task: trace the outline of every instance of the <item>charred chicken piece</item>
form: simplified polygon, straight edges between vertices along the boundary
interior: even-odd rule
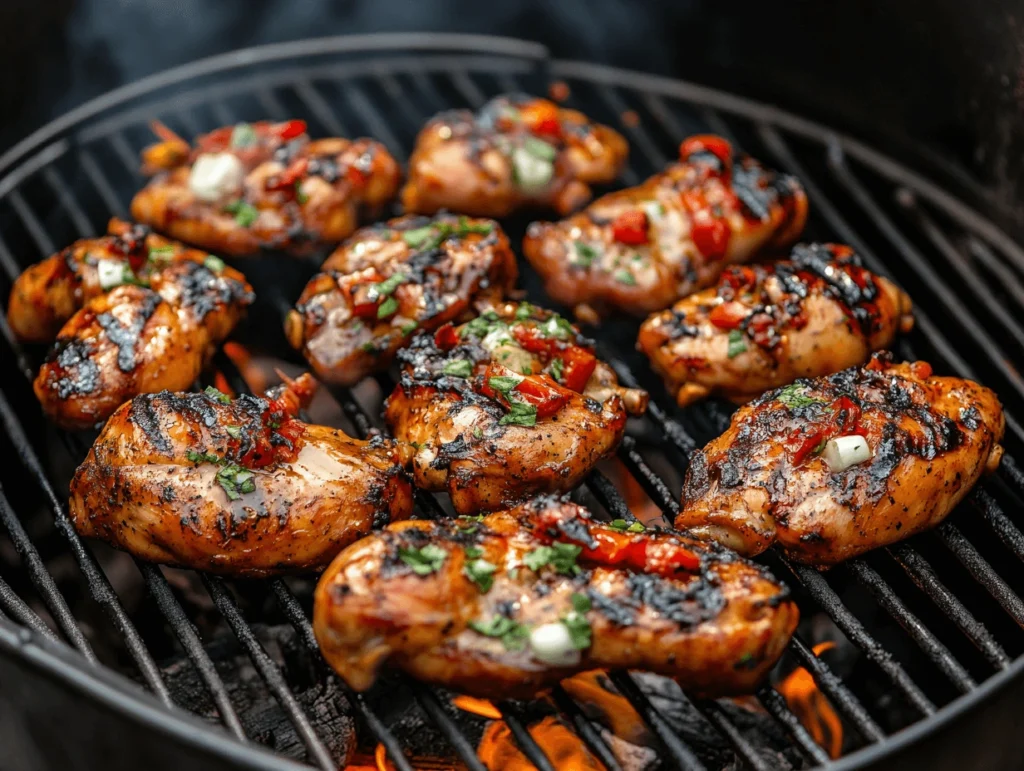
[[[447,323],[433,335],[422,333],[397,355],[403,369],[400,381],[385,405],[385,418],[393,434],[410,456],[416,485],[430,491],[447,491],[459,514],[500,509],[542,492],[565,491],[577,485],[599,460],[613,452],[623,435],[628,414],[641,415],[647,407],[647,392],[620,387],[611,368],[596,359],[591,343],[561,316],[528,304],[507,303],[457,328]]]
[[[429,215],[445,208],[481,217],[503,217],[523,208],[550,207],[563,216],[591,199],[590,185],[611,183],[624,165],[629,150],[624,138],[611,128],[593,123],[579,111],[561,108],[549,100],[522,95],[505,95],[494,98],[476,114],[464,109],[437,114],[421,131],[410,161],[409,179],[401,194],[405,210]]]
[[[583,507],[548,497],[484,517],[398,523],[346,549],[324,574],[315,593],[314,629],[326,659],[353,688],[363,691],[371,685],[379,668],[387,661],[421,680],[485,698],[527,698],[576,673],[597,668],[648,670],[677,678],[683,687],[707,696],[750,693],[782,653],[798,621],[798,611],[785,588],[766,571],[720,548],[671,532],[645,532],[640,525],[597,523]]]
[[[557,223],[532,223],[524,241],[524,255],[544,279],[546,292],[558,302],[577,308],[577,315],[584,319],[618,310],[639,315],[662,309],[681,297],[713,284],[727,265],[742,262],[789,245],[800,235],[807,217],[807,199],[796,179],[765,169],[755,160],[734,150],[726,140],[713,136],[694,136],[680,144],[680,161],[638,186],[605,195],[579,213]]]
[[[255,297],[243,276],[216,257],[149,234],[148,229],[137,226],[111,240],[99,239],[107,254],[92,263],[88,244],[77,243],[70,254],[81,255],[74,276],[40,286],[39,296],[54,302],[37,306],[39,319],[52,319],[57,307],[84,294],[101,291],[115,281],[121,283],[104,294],[95,294],[63,325],[33,385],[44,412],[65,428],[87,428],[109,417],[117,408],[137,394],[189,388],[220,343],[227,338]],[[120,254],[121,260],[112,260],[110,254]]]
[[[350,438],[336,429],[303,423],[294,416],[312,395],[316,384],[308,374],[267,394],[266,399],[245,395],[234,400],[210,387],[205,393],[162,393],[136,397],[113,414],[71,482],[70,512],[77,530],[84,536],[100,538],[138,557],[155,562],[244,577],[253,577],[322,569],[344,547],[393,520],[408,517],[412,508],[411,486],[399,463],[394,443],[380,438],[367,442]]]
[[[351,140],[339,138],[309,140],[304,120],[293,120],[280,123],[260,122],[224,127],[198,137],[194,147],[157,122],[152,127],[162,141],[143,151],[143,172],[155,175],[152,181],[132,199],[132,216],[182,240],[226,254],[249,255],[266,248],[305,254],[323,243],[339,242],[355,230],[361,213],[374,214],[397,193],[401,168],[381,143],[365,138]]]
[[[891,282],[864,269],[858,256],[848,247],[829,243],[795,246],[789,261],[763,265],[729,267],[721,276],[717,286],[686,297],[669,309],[651,316],[641,327],[637,347],[644,352],[682,407],[712,394],[743,402],[796,379],[829,374],[866,361],[872,352],[889,347],[898,331],[908,332],[913,324],[910,298]]]
[[[474,306],[488,307],[500,302],[517,281],[517,266],[507,238],[497,222],[443,214],[432,218],[407,216],[360,230],[329,257],[319,274],[312,278],[286,320],[286,334],[294,348],[301,350],[321,380],[350,386],[373,372],[386,370],[398,349],[406,345],[417,328],[431,332],[445,323],[471,318]]]
[[[938,525],[984,473],[993,472],[1001,459],[1004,418],[1001,405],[992,390],[961,378],[932,376],[930,366],[924,362],[893,364],[888,354],[875,354],[867,366],[851,368],[827,377],[802,380],[768,393],[735,413],[729,430],[693,456],[684,484],[681,513],[674,524],[699,537],[712,538],[750,557],[777,543],[793,560],[817,566],[832,565]]]

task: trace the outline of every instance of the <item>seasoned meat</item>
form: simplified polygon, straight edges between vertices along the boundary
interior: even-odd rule
[[[265,248],[305,254],[321,244],[341,241],[356,229],[360,213],[374,214],[397,193],[401,168],[383,145],[373,140],[332,138],[310,141],[304,121],[294,120],[281,123],[261,122],[224,127],[196,138],[195,148],[156,122],[153,129],[163,141],[144,150],[143,171],[156,176],[132,201],[133,217],[177,238],[222,253],[241,256],[256,253]]]
[[[940,523],[984,473],[992,472],[999,463],[1004,425],[1003,410],[994,392],[973,382],[953,377],[932,377],[930,366],[924,362],[892,364],[889,355],[875,354],[867,366],[851,368],[830,376],[804,380],[768,393],[735,413],[729,430],[693,456],[683,487],[683,510],[674,523],[700,537],[712,538],[746,555],[755,555],[776,542],[792,559],[813,565],[828,566],[902,539]]]
[[[444,323],[469,319],[476,304],[486,308],[501,301],[516,282],[517,266],[507,238],[497,222],[443,214],[433,218],[406,216],[358,231],[329,257],[319,274],[312,278],[286,320],[286,334],[293,347],[300,349],[321,379],[350,386],[373,372],[386,370],[398,349],[406,345],[417,328],[432,332]]]
[[[79,240],[63,250],[28,268],[15,281],[8,306],[8,324],[21,341],[36,343],[50,343],[73,314],[91,299],[125,283],[149,284],[166,270],[183,261],[203,264],[208,260],[226,277],[244,283],[244,276],[207,254],[154,234],[148,227],[113,218],[109,222],[107,236]]]
[[[679,161],[640,185],[603,196],[579,213],[557,223],[533,223],[524,240],[524,255],[544,279],[546,292],[557,302],[576,308],[581,319],[619,310],[639,315],[663,309],[679,298],[713,284],[728,264],[740,263],[787,246],[801,234],[807,215],[807,199],[796,179],[766,169],[750,157],[735,151],[727,141],[713,136],[695,136],[681,143]]]
[[[504,95],[492,99],[476,115],[467,110],[448,111],[435,116],[420,133],[410,163],[408,182],[401,193],[405,210],[429,215],[445,208],[481,217],[503,217],[523,208],[550,207],[563,216],[591,199],[590,185],[612,183],[625,163],[628,151],[625,139],[611,128],[595,124],[578,111],[561,108],[549,100],[522,95]]]
[[[646,532],[619,519],[614,525],[596,523],[583,507],[548,497],[493,515],[444,521],[412,521],[394,524],[346,549],[322,576],[314,598],[314,630],[326,659],[355,690],[367,689],[385,662],[424,681],[485,698],[528,698],[576,673],[597,668],[649,670],[677,678],[683,687],[708,697],[751,692],[781,655],[798,621],[798,611],[785,588],[766,571],[725,550],[672,532]]]
[[[458,328],[446,324],[433,335],[421,333],[397,356],[403,370],[400,381],[387,401],[384,415],[391,432],[411,457],[415,484],[427,490],[448,492],[458,513],[469,513],[499,509],[541,492],[565,491],[577,486],[598,461],[613,452],[622,438],[628,414],[641,414],[647,407],[647,393],[619,386],[611,369],[594,357],[592,343],[560,316],[527,304],[507,303]]]
[[[245,395],[233,400],[210,387],[205,393],[163,393],[135,397],[111,417],[71,482],[70,514],[78,531],[85,536],[100,538],[141,558],[156,562],[230,575],[252,577],[321,569],[344,547],[393,520],[411,515],[412,491],[392,442],[379,438],[369,442],[352,439],[336,429],[303,423],[294,416],[313,393],[315,382],[306,374],[294,382],[268,394],[266,399]]]
[[[189,388],[220,343],[227,338],[255,297],[244,277],[217,258],[153,236],[134,241],[123,262],[113,263],[125,283],[104,294],[96,294],[64,324],[33,385],[42,407],[55,422],[67,428],[84,428],[106,419],[114,410],[137,394]],[[73,282],[56,283],[49,297],[74,296]],[[88,265],[80,273],[91,281],[94,268]],[[109,274],[109,265],[98,267]]]
[[[829,243],[795,246],[789,261],[765,265],[729,267],[715,286],[682,299],[673,308],[652,315],[641,327],[638,343],[681,406],[714,394],[742,402],[799,378],[829,374],[866,361],[872,352],[889,347],[898,331],[908,332],[913,324],[910,298],[891,282],[864,269],[858,256],[848,247]]]

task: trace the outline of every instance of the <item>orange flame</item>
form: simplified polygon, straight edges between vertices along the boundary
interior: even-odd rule
[[[578,736],[556,718],[549,716],[528,728],[530,734],[552,762],[554,768],[575,771],[603,771],[605,767],[589,751]],[[481,740],[478,750],[478,757],[490,771],[534,771],[535,767],[520,751],[507,724],[501,720],[489,724]]]
[[[809,672],[804,668],[797,668],[778,685],[778,690],[785,698],[789,706],[815,741],[834,759],[839,757],[842,749],[843,733],[841,721],[828,699],[818,688]],[[816,656],[835,647],[835,642],[825,642],[813,647],[813,651]]]
[[[593,670],[581,673],[562,681],[561,686],[588,714],[610,730],[615,736],[633,745],[643,746],[650,743],[651,738],[643,720],[626,698],[607,689],[602,683],[602,679],[607,677],[605,670]]]
[[[383,743],[378,743],[374,755],[376,766],[379,771],[395,771],[394,767],[390,762],[387,756],[387,752]]]
[[[502,715],[499,709],[491,702],[487,700],[464,695],[459,695],[452,699],[452,704],[456,707],[465,711],[491,719],[500,720]]]

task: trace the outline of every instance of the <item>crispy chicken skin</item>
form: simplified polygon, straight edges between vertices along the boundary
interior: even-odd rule
[[[224,127],[196,138],[195,148],[156,122],[153,127],[162,141],[143,151],[143,172],[156,175],[133,199],[131,209],[133,217],[177,238],[221,253],[241,256],[256,253],[265,248],[306,254],[321,244],[341,241],[356,229],[360,213],[373,214],[395,195],[400,181],[400,167],[382,144],[369,139],[309,139],[304,121],[296,120],[279,123],[261,122]],[[213,187],[197,186],[193,168],[201,158],[205,162],[227,153],[240,161],[237,176],[227,174]]]
[[[69,509],[76,528],[84,536],[100,538],[141,558],[156,562],[246,578],[322,569],[344,547],[393,520],[408,517],[412,508],[411,486],[398,461],[394,443],[380,438],[367,442],[350,438],[336,429],[303,423],[294,417],[316,388],[309,374],[294,382],[268,393],[266,399],[245,395],[233,400],[211,388],[204,393],[162,393],[137,397],[113,414],[72,480]]]
[[[45,412],[64,428],[87,428],[105,419],[136,394],[189,388],[217,347],[229,335],[255,297],[244,277],[218,259],[152,235],[134,241],[135,246],[128,252],[124,276],[133,283],[121,285],[104,294],[95,295],[63,325],[34,382],[34,390]],[[143,261],[138,268],[132,269],[137,259]]]
[[[302,352],[320,379],[343,385],[352,385],[373,372],[386,370],[398,349],[406,345],[417,328],[432,332],[445,323],[465,320],[472,316],[474,306],[488,307],[502,300],[518,278],[515,258],[505,234],[495,221],[444,214],[431,218],[409,215],[358,231],[329,257],[318,274],[310,280],[293,310],[286,316],[285,332],[292,346]]]
[[[130,281],[150,282],[158,275],[182,261],[202,263],[210,257],[204,252],[189,248],[154,233],[148,227],[112,218],[108,226],[108,235],[98,238],[82,239],[24,271],[13,284],[8,307],[8,323],[19,340],[34,343],[50,343],[73,314],[91,299],[110,291],[110,277],[106,275],[107,287],[102,286],[99,271],[100,262],[127,263],[134,273],[123,274]],[[244,277],[232,268],[224,266],[222,274],[244,283]]]
[[[889,347],[898,332],[912,329],[911,299],[891,282],[864,269],[858,256],[848,247],[831,243],[795,246],[789,260],[768,265],[732,266],[723,273],[716,286],[684,298],[670,309],[652,315],[641,327],[637,347],[646,354],[682,407],[712,394],[743,402],[798,378],[825,375],[865,362],[872,352]]]
[[[486,698],[527,698],[578,672],[599,668],[648,670],[677,678],[684,688],[709,696],[750,693],[777,660],[797,625],[798,611],[787,590],[765,570],[721,548],[671,532],[628,532],[594,521],[583,507],[550,497],[481,518],[396,523],[344,550],[322,576],[314,598],[314,630],[326,659],[353,688],[363,691],[372,684],[380,667],[387,661],[423,681]],[[529,631],[561,622],[571,629],[578,661],[550,663],[534,655]],[[558,556],[544,565],[544,550],[557,549]]]
[[[817,566],[832,565],[938,525],[984,473],[993,472],[1000,460],[1004,421],[1001,405],[992,390],[960,378],[931,376],[931,367],[924,362],[893,364],[888,354],[875,354],[867,366],[851,368],[830,376],[804,380],[769,393],[737,411],[728,430],[693,456],[683,487],[682,510],[674,525],[701,537],[712,538],[750,557],[777,543],[793,560]],[[827,439],[857,434],[867,439],[871,459],[834,472],[820,451]]]
[[[422,332],[397,357],[403,368],[400,381],[385,405],[385,420],[410,457],[416,486],[433,491],[447,491],[457,512],[466,513],[500,509],[542,492],[566,491],[576,486],[599,460],[613,452],[623,435],[628,414],[641,415],[647,407],[647,392],[619,387],[612,369],[594,357],[592,342],[581,337],[576,329],[558,315],[525,303],[507,303],[458,328],[445,324],[433,336]]]
[[[618,310],[637,315],[663,309],[681,297],[713,284],[725,267],[788,246],[801,234],[807,215],[807,199],[796,179],[764,168],[757,161],[734,150],[727,141],[715,136],[692,136],[680,145],[680,161],[636,187],[606,194],[579,213],[557,223],[533,222],[524,240],[524,254],[545,281],[545,290],[555,301],[576,308],[581,319]]]
[[[494,98],[475,114],[467,110],[448,111],[435,116],[419,134],[409,168],[409,178],[401,194],[405,210],[429,215],[445,208],[481,217],[503,217],[523,208],[551,208],[563,216],[591,199],[590,185],[612,183],[627,159],[628,147],[625,139],[611,128],[593,123],[579,111],[561,108],[549,100],[522,95],[506,95]]]

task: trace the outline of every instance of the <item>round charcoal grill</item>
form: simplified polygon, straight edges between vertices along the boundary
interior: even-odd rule
[[[631,164],[618,182],[631,186],[669,162],[683,136],[710,131],[724,135],[763,161],[799,176],[810,195],[812,218],[806,237],[854,245],[872,269],[896,279],[915,299],[917,324],[896,355],[929,360],[939,372],[972,377],[996,389],[1008,410],[1007,452],[998,475],[979,484],[956,513],[935,531],[822,573],[767,555],[768,565],[792,587],[805,618],[776,679],[745,703],[692,701],[639,673],[610,673],[609,680],[643,718],[660,767],[689,769],[882,768],[1012,768],[1024,759],[1024,743],[1011,730],[1024,703],[1024,536],[1018,524],[1024,476],[1015,459],[1024,441],[1024,381],[1011,362],[1024,351],[1024,250],[975,210],[942,187],[851,138],[774,108],[688,83],[549,57],[543,46],[507,39],[442,35],[386,35],[315,40],[246,50],[201,61],[138,82],[95,100],[43,128],[0,157],[0,288],[4,298],[21,269],[80,237],[99,235],[111,215],[125,216],[131,195],[140,185],[138,153],[151,139],[147,121],[156,117],[186,137],[242,120],[304,118],[312,135],[374,136],[404,162],[418,128],[439,109],[479,106],[493,94],[512,91],[544,93],[553,79],[569,85],[568,104],[622,130],[631,142]],[[482,722],[451,706],[451,694],[392,675],[364,696],[347,692],[320,662],[309,622],[310,580],[237,583],[155,567],[80,541],[66,518],[67,479],[93,437],[59,434],[42,419],[28,385],[42,352],[20,348],[3,320],[0,419],[17,458],[0,466],[0,731],[11,756],[29,767],[272,768],[338,768],[347,751],[338,738],[345,730],[373,766],[373,749],[402,771],[419,766],[484,768],[475,753]],[[715,403],[677,410],[632,347],[637,322],[613,321],[596,330],[601,351],[626,381],[647,387],[655,398],[648,416],[632,425],[617,457],[670,522],[677,508],[679,485],[689,452],[725,429],[731,408]],[[270,254],[237,263],[257,287],[259,300],[236,338],[252,351],[289,358],[280,320],[317,263]],[[843,757],[832,762],[776,687],[795,666],[804,666],[841,721]],[[363,436],[380,426],[377,399],[391,388],[386,376],[352,390],[331,389],[338,426]],[[559,687],[546,704],[609,769],[623,768],[586,707]],[[536,704],[498,704],[514,742],[538,769],[557,768],[528,730]],[[623,517],[627,505],[609,478],[596,471],[577,495],[601,514]],[[249,387],[231,359],[219,354],[214,367],[237,392]],[[535,278],[522,262],[529,299],[544,303]],[[254,681],[264,698],[240,697],[243,681]],[[422,495],[420,514],[438,515],[439,502]],[[810,646],[827,639],[836,650],[817,657]],[[526,221],[507,223],[514,244],[520,240]],[[742,716],[754,714],[769,729],[752,730]]]

